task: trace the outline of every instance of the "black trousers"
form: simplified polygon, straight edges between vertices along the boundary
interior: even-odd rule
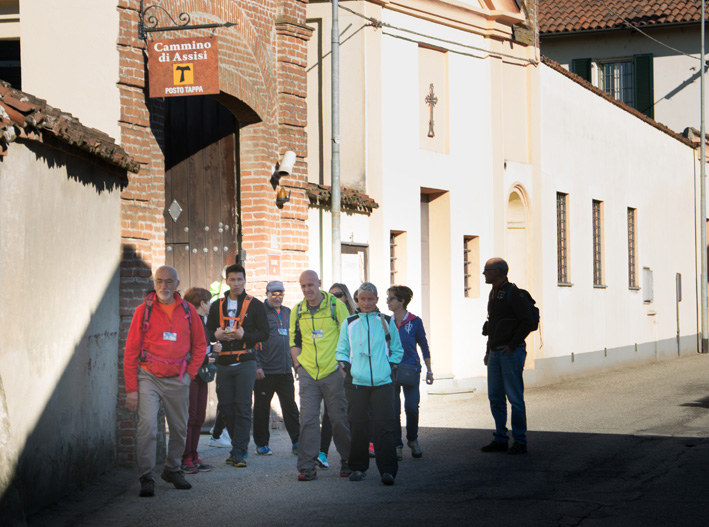
[[[282,411],[284,424],[293,444],[299,441],[299,410],[295,401],[294,382],[292,373],[285,374],[267,374],[263,380],[256,380],[254,387],[253,436],[256,447],[268,446],[270,438],[270,415],[271,403],[274,393],[278,396],[279,401]]]
[[[373,437],[376,464],[380,474],[389,473],[396,477],[398,466],[396,454],[396,434],[397,422],[395,410],[394,391],[393,383],[372,387],[355,385],[346,383],[345,387],[348,401],[351,436],[351,449],[349,463],[350,468],[354,471],[366,472],[369,467],[369,455],[368,451],[370,416],[371,411],[371,433]]]

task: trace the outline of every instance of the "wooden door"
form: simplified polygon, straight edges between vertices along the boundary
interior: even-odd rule
[[[237,137],[234,117],[226,108],[207,96],[168,97],[165,126],[166,166],[165,218],[166,230],[166,263],[178,269],[182,293],[190,287],[208,288],[211,283],[219,279],[223,266],[235,262],[236,250],[236,163]]]

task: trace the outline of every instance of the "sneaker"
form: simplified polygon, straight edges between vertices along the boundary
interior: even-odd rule
[[[235,461],[235,457],[232,455],[230,455],[226,460],[226,464],[229,465],[233,465]]]
[[[385,473],[381,475],[381,480],[383,484],[389,486],[394,485],[394,476],[389,473]]]
[[[422,457],[422,452],[421,448],[420,448],[417,440],[412,440],[414,441],[408,441],[408,446],[411,448],[412,452],[412,457],[417,459]]]
[[[232,455],[233,459],[232,466],[239,468],[244,468],[247,466],[246,461],[246,456],[241,454],[237,454],[233,456]]]
[[[301,471],[298,477],[298,481],[312,481],[317,479],[317,473],[315,469],[309,470],[306,469]]]
[[[176,489],[184,490],[191,489],[192,485],[185,479],[181,471],[171,472],[165,469],[161,475],[161,478],[165,481],[173,484]]]
[[[140,479],[141,486],[139,494],[140,497],[154,497],[154,481],[151,477],[145,476],[141,476]]]
[[[207,472],[211,471],[213,467],[211,465],[203,463],[198,457],[194,457],[193,462],[194,466],[201,472]]]
[[[481,448],[481,452],[486,453],[501,452],[505,452],[508,450],[508,446],[507,442],[502,442],[492,441],[491,443]]]
[[[349,479],[351,481],[362,481],[366,476],[366,472],[359,471],[355,471],[350,474]]]
[[[402,461],[403,459],[403,447],[401,446],[397,446],[396,449],[396,453],[397,461]]]
[[[210,447],[227,448],[232,448],[231,441],[226,438],[223,434],[220,438],[216,439],[213,437],[211,437],[208,443]]]
[[[296,442],[292,444],[292,449],[291,451],[292,455],[298,455],[298,442]]]
[[[267,445],[265,446],[257,447],[256,450],[256,454],[264,456],[269,455],[273,455],[273,453],[271,449]]]
[[[527,452],[527,446],[526,444],[522,444],[516,441],[515,441],[512,446],[507,450],[507,454],[513,455],[522,454],[526,454]]]
[[[372,442],[370,442],[369,445],[369,456],[370,458],[374,458],[375,457],[375,453],[374,446]]]
[[[351,476],[352,472],[351,468],[349,466],[348,461],[344,460],[341,462],[341,466],[340,477],[347,477]]]
[[[324,452],[320,452],[317,457],[316,460],[318,464],[321,468],[326,469],[329,467],[327,456]]]
[[[195,474],[199,472],[199,471],[198,467],[196,467],[192,460],[187,460],[181,465],[181,469],[184,474]]]

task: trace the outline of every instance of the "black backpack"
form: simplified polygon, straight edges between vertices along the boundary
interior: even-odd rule
[[[514,284],[510,284],[518,289],[520,295],[527,303],[529,307],[532,322],[532,326],[531,331],[535,331],[539,329],[540,315],[540,309],[536,306],[536,302],[528,291],[524,289],[518,287]],[[508,299],[510,298],[510,295],[507,295]]]

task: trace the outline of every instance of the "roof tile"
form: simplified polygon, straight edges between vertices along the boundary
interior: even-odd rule
[[[623,19],[634,25],[641,26],[650,26],[670,23],[699,22],[701,18],[701,2],[693,0],[547,0],[539,0],[538,8],[540,34],[555,34],[586,30],[619,29],[629,27]]]

